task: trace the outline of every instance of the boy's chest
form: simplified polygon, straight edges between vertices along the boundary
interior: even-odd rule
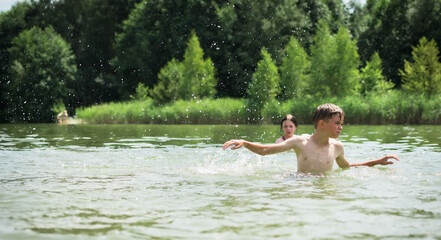
[[[334,146],[330,145],[331,146],[319,148],[313,147],[304,149],[300,155],[298,159],[298,165],[304,167],[308,170],[327,171],[332,170],[333,163],[337,156],[336,150]]]

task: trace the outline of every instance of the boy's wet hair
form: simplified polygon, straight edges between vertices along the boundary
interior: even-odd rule
[[[295,127],[298,128],[298,124],[296,118],[292,115],[291,114],[287,114],[281,121],[281,125],[280,123],[282,130],[283,128],[283,122],[287,120],[288,120],[294,123]]]
[[[317,128],[318,121],[321,120],[327,121],[335,115],[338,114],[340,118],[344,118],[345,115],[342,109],[336,105],[335,104],[327,103],[317,107],[313,116],[314,129],[315,128]]]

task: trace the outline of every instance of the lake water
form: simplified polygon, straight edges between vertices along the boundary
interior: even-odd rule
[[[296,158],[293,151],[262,157],[243,149],[221,151],[222,143],[232,138],[243,138],[264,143],[274,142],[281,134],[279,126],[263,125],[82,125],[30,124],[25,125],[0,125],[0,239],[441,239],[441,126],[345,126],[339,139],[344,143],[346,158],[353,163],[375,159],[390,153],[399,156],[401,161],[389,166],[362,167],[339,171],[334,163],[335,170],[322,176],[296,174]],[[313,126],[301,126],[297,134],[309,134],[313,132]]]

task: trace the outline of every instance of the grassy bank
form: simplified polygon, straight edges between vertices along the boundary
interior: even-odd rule
[[[422,95],[411,95],[398,91],[394,91],[381,95],[373,95],[364,97],[352,96],[341,98],[326,98],[320,99],[309,97],[281,103],[275,102],[270,103],[264,111],[264,118],[262,123],[278,124],[281,118],[288,113],[295,115],[301,124],[312,124],[312,113],[318,105],[329,102],[339,105],[346,113],[345,123],[350,124],[441,124],[441,95],[429,97]],[[88,123],[102,123],[106,124],[117,123],[177,124],[244,124],[250,122],[246,106],[246,100],[225,98],[213,100],[207,99],[196,101],[178,101],[172,104],[161,106],[156,106],[152,100],[111,103],[99,105],[77,110],[77,117]]]

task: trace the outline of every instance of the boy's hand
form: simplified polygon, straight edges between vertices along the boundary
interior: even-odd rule
[[[225,142],[222,148],[224,150],[233,145],[235,146],[230,149],[234,150],[237,149],[243,146],[245,141],[243,140],[231,140],[226,142]]]
[[[382,165],[386,165],[393,164],[393,162],[391,161],[387,161],[390,159],[394,159],[398,161],[399,161],[401,160],[397,157],[392,155],[388,155],[386,156],[381,158],[373,161],[373,162],[376,166],[378,164]]]

